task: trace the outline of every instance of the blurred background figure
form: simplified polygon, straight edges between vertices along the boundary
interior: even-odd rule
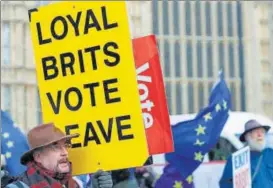
[[[1,170],[4,170],[6,163],[5,157],[2,153],[1,155]]]
[[[0,173],[1,181],[1,187],[5,187],[8,183],[12,182],[14,179],[12,178],[15,178],[9,175],[9,174],[6,170],[6,160],[4,155],[2,153],[1,156],[1,175]]]
[[[154,184],[156,180],[156,175],[153,170],[152,167],[148,166],[143,166],[145,167],[136,168],[135,172],[135,176],[140,187],[141,188],[153,188],[154,186]]]
[[[154,172],[153,171],[152,167],[146,166],[142,167],[129,169],[124,169],[112,171],[112,176],[114,184],[114,187],[112,188],[153,188],[156,180],[156,176]]]
[[[113,188],[139,188],[139,186],[133,173],[132,176],[129,169],[122,169],[120,170],[116,170],[112,171],[112,175],[113,183],[114,184]]]

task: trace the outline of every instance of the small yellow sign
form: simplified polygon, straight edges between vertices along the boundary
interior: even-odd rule
[[[149,156],[137,85],[136,73],[125,1],[106,1],[86,2],[58,2],[36,9],[29,10],[30,25],[36,63],[36,70],[44,122],[53,122],[67,134],[79,133],[80,137],[72,139],[72,147],[69,153],[69,157],[73,164],[73,175],[92,173],[100,169],[109,170],[142,166]]]

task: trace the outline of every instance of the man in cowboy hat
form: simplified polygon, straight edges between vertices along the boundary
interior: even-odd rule
[[[79,134],[75,134],[66,136],[65,134],[52,123],[48,123],[34,128],[28,133],[28,141],[30,146],[30,150],[23,154],[21,158],[21,163],[27,166],[27,170],[19,177],[11,178],[11,183],[5,187],[12,188],[29,187],[34,188],[38,187],[51,188],[51,187],[56,188],[62,187],[73,188],[80,188],[79,184],[72,178],[71,174],[72,166],[68,159],[68,153],[67,148],[69,148],[71,139],[79,136]],[[92,180],[93,188],[112,188],[113,184],[111,174],[107,172],[99,171],[92,176]]]
[[[255,120],[251,120],[245,123],[245,131],[241,134],[240,139],[241,141],[246,143],[250,148],[250,158],[251,170],[252,188],[261,188],[259,187],[268,188],[273,188],[273,150],[270,148],[266,148],[266,133],[270,130],[270,126],[265,125],[261,125],[260,123]],[[232,173],[232,161],[230,156],[226,164],[222,177],[220,181],[220,188],[233,188]]]

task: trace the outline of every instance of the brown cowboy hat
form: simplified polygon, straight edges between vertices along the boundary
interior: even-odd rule
[[[268,132],[270,128],[271,127],[267,125],[263,125],[258,122],[259,121],[253,120],[249,120],[249,121],[245,123],[245,131],[241,134],[240,139],[240,141],[244,142],[246,141],[245,139],[245,135],[249,132],[255,129],[260,128],[264,128],[266,132]]]
[[[47,146],[51,144],[59,141],[65,139],[69,141],[73,138],[80,136],[78,135],[80,134],[66,135],[58,128],[52,123],[47,123],[49,124],[43,124],[34,128],[30,130],[27,137],[28,137],[28,141],[30,148],[30,150],[24,153],[21,158],[21,164],[26,165],[28,162],[33,160],[33,152],[38,149],[42,147]]]

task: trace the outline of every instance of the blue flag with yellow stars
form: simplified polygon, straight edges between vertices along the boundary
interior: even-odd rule
[[[27,166],[23,166],[20,162],[20,158],[24,153],[25,152],[29,150],[29,148],[27,140],[25,136],[21,131],[16,125],[11,118],[7,113],[1,110],[1,126],[2,124],[1,131],[1,154],[5,155],[6,163],[5,170],[7,170],[11,176],[15,176],[19,175],[25,171]]]
[[[226,122],[229,116],[229,111],[231,104],[231,97],[230,92],[223,78],[223,74],[221,72],[219,75],[219,80],[212,89],[209,100],[209,105],[205,108],[200,111],[194,119],[188,121],[180,122],[173,126],[172,127],[175,152],[166,154],[165,156],[167,161],[169,162],[169,165],[175,167],[182,177],[182,179],[185,179],[195,171],[202,162],[206,153],[209,152],[212,147],[214,147],[218,140]]]
[[[192,175],[189,176],[185,179],[183,179],[177,169],[170,165],[167,165],[164,169],[164,171],[162,175],[157,181],[154,188],[194,188],[193,177]]]

